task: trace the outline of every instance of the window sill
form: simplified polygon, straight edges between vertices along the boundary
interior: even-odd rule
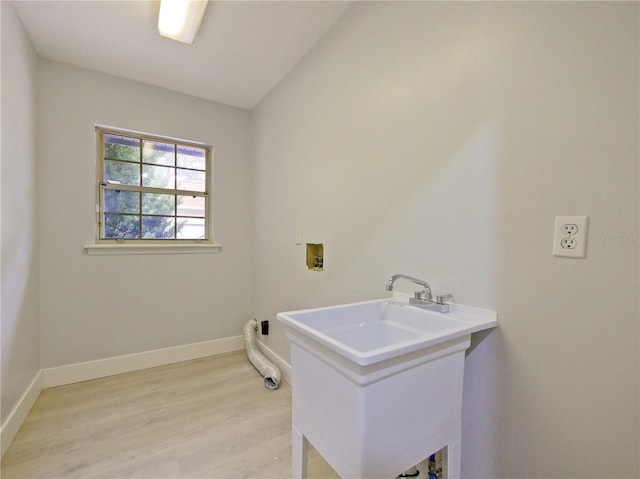
[[[145,244],[93,244],[91,245],[85,245],[84,248],[88,255],[139,255],[162,254],[213,254],[222,252],[222,245],[218,244],[171,244],[167,245]]]

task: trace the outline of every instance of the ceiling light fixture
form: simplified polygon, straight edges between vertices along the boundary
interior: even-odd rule
[[[192,44],[199,29],[208,3],[208,0],[161,0],[158,24],[158,30],[161,35],[171,39],[185,43]]]

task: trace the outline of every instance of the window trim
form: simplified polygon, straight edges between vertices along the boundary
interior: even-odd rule
[[[212,240],[212,220],[213,216],[211,195],[213,178],[213,147],[205,143],[114,127],[95,124],[96,150],[95,201],[95,245],[85,245],[86,254],[94,255],[117,254],[156,254],[175,253],[219,253],[223,247],[219,244],[214,244]],[[102,210],[102,196],[104,188],[101,184],[104,168],[104,143],[103,139],[105,134],[122,135],[150,141],[174,143],[174,144],[201,148],[205,149],[205,191],[203,195],[205,202],[205,239],[184,239],[180,238],[162,239],[142,239],[102,238],[102,223],[104,216]],[[172,189],[171,192],[180,191]]]
[[[93,256],[118,255],[138,255],[161,254],[213,254],[222,252],[222,245],[218,244],[180,244],[168,242],[170,243],[156,244],[95,244],[85,245],[84,248],[88,255]]]

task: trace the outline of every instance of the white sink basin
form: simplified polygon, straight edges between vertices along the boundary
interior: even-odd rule
[[[465,355],[472,333],[497,326],[497,313],[454,304],[446,314],[420,308],[398,299],[382,299],[336,306],[280,313],[276,316],[286,327],[291,346],[292,382],[292,474],[297,479],[306,477],[307,443],[311,443],[341,477],[374,479],[396,477],[424,459],[426,455],[446,447],[448,478],[460,478],[460,444]]]
[[[395,299],[381,299],[335,306],[279,313],[277,318],[289,327],[360,365],[364,366],[412,352],[496,326],[497,320],[495,313],[453,304],[449,313],[441,313],[423,309]]]

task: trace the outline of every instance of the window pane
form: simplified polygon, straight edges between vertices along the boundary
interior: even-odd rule
[[[111,184],[133,185],[136,186],[140,185],[140,164],[117,161],[105,160],[105,182]]]
[[[108,213],[139,213],[139,206],[140,194],[137,192],[118,190],[112,190],[106,189],[104,192],[104,211]]]
[[[108,134],[104,134],[105,150],[105,158],[119,159],[125,161],[140,162],[140,141],[139,139]]]
[[[173,144],[149,141],[143,141],[143,162],[170,166],[174,166],[175,162],[175,145]]]
[[[177,238],[182,239],[205,239],[205,225],[204,218],[182,218],[178,217],[178,227]]]
[[[173,189],[175,184],[175,170],[174,168],[159,166],[143,165],[142,180],[142,185],[148,187],[165,188],[169,188]]]
[[[173,217],[155,216],[142,216],[142,237],[146,239],[175,239],[175,221]]]
[[[177,150],[177,166],[179,167],[203,170],[206,170],[206,152],[204,148],[200,148],[178,145]]]
[[[208,229],[206,229],[209,203],[206,193],[210,181],[208,169],[210,147],[186,144],[174,139],[114,130],[108,132],[97,129],[102,139],[102,158],[103,172],[99,180],[102,186],[99,190],[102,214],[101,239],[162,240],[190,239],[195,240],[206,239]],[[182,190],[190,193],[178,194]]]
[[[142,198],[142,214],[161,215],[174,215],[175,209],[175,196],[167,194],[143,193]]]
[[[177,216],[192,216],[205,217],[205,197],[183,196],[179,195],[178,199]]]
[[[204,171],[195,171],[191,170],[177,169],[177,189],[178,189],[202,192],[206,191],[206,187],[205,180],[206,176]]]
[[[118,215],[104,214],[105,221],[104,232],[106,238],[128,238],[139,239],[140,235],[139,226],[139,216],[129,215]]]

